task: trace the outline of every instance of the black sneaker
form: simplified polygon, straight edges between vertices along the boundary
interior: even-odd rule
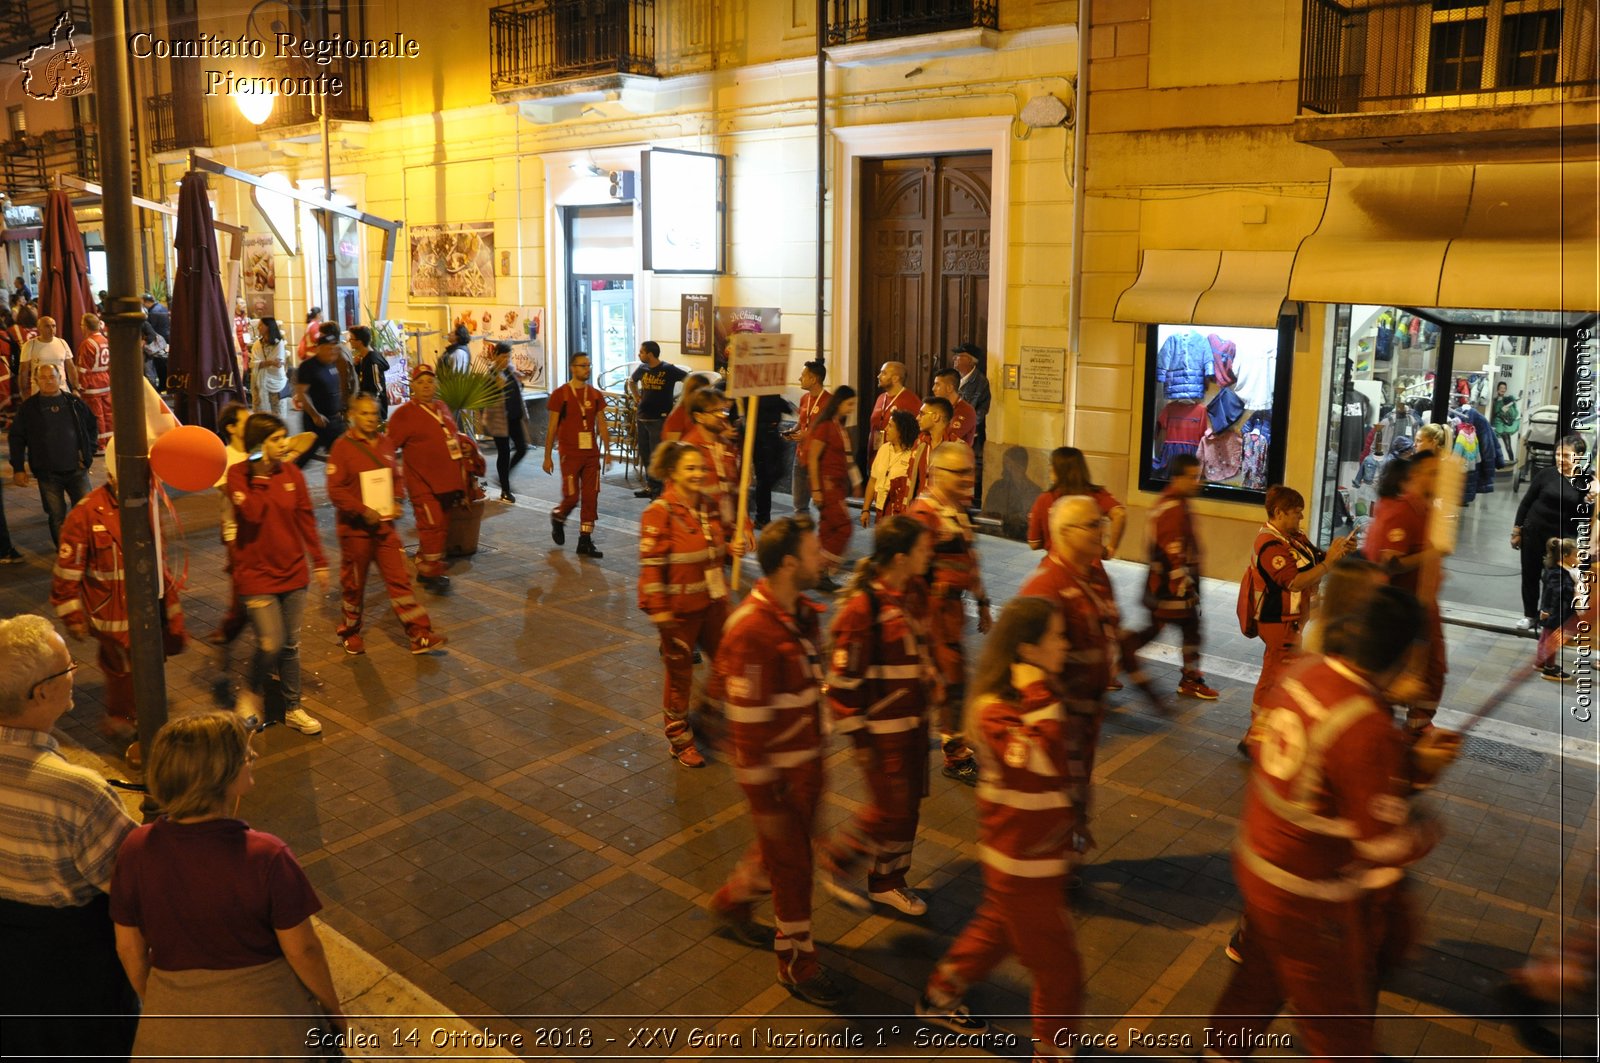
[[[1562,682],[1570,679],[1572,676],[1558,665],[1549,665],[1541,669],[1541,675],[1544,679],[1555,682]]]
[[[649,490],[634,491],[634,497],[642,499],[652,499],[655,497],[654,493]]]
[[[987,1032],[989,1026],[985,1020],[972,1016],[965,1005],[959,1002],[946,1006],[936,1005],[924,992],[915,1004],[915,1014],[927,1024],[940,1027],[961,1034],[979,1035]]]
[[[1234,930],[1225,947],[1225,956],[1232,962],[1236,964],[1243,964],[1242,948],[1243,926]]]
[[[419,576],[417,581],[432,592],[441,594],[447,592],[450,586],[450,578],[446,575],[438,575],[436,576]]]
[[[24,556],[14,549],[11,549],[0,555],[0,564],[10,565],[20,563],[25,560]]]
[[[553,541],[558,545],[564,545],[566,540],[564,522],[552,513],[550,520],[551,520],[551,533]]]
[[[842,1002],[849,994],[825,971],[819,970],[817,974],[801,982],[795,983],[783,983],[791,994],[804,1001],[820,1007],[833,1007]]]
[[[946,763],[941,771],[943,775],[969,786],[976,786],[978,779],[978,770],[975,759],[970,758],[952,763]]]
[[[713,909],[711,913],[724,932],[735,940],[755,948],[770,950],[773,946],[775,935],[774,929],[747,918],[740,918],[733,914],[723,912]]]
[[[580,533],[580,538],[575,552],[580,556],[586,556],[596,560],[602,559],[604,554],[596,548],[589,534]]]

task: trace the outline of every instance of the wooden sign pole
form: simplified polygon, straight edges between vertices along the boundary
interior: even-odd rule
[[[752,463],[758,396],[752,395],[748,397],[741,465],[735,537],[735,542],[744,542],[749,519],[749,488],[752,471]],[[739,591],[743,558],[735,554],[730,585],[734,591]]]

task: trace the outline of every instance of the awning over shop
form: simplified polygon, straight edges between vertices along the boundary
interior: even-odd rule
[[[1114,312],[1114,320],[1137,323],[1230,325],[1276,327],[1285,297],[1294,253],[1290,251],[1180,250],[1148,249],[1143,254],[1138,279],[1120,296]]]
[[[43,230],[42,226],[33,226],[20,228],[11,228],[0,230],[0,241],[12,241],[37,240],[42,238]]]
[[[1500,307],[1533,310],[1600,310],[1600,218],[1597,214],[1600,163],[1529,163],[1337,169],[1332,174],[1323,217],[1317,230],[1303,241],[1294,261],[1288,296],[1296,301],[1439,307]]]

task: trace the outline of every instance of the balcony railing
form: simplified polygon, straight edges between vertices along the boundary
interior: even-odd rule
[[[310,73],[306,69],[282,68],[265,71],[265,75],[283,78],[297,78],[314,77],[321,73],[340,78],[344,86],[340,94],[323,97],[327,103],[330,119],[340,121],[366,122],[370,120],[366,92],[365,64],[361,61],[337,60],[326,68],[317,68],[317,73]],[[272,113],[261,127],[273,129],[309,123],[320,120],[317,99],[310,95],[280,95],[275,97]]]
[[[655,75],[655,0],[525,0],[490,10],[492,43],[491,91],[502,91],[576,78],[607,74],[632,74],[648,76]]]
[[[147,108],[149,113],[150,149],[154,154],[190,148],[210,146],[209,126],[204,105],[198,98],[190,98],[180,102],[175,93],[163,93],[147,98]]]
[[[831,0],[827,30],[827,43],[834,45],[864,41],[891,39],[966,28],[998,29],[998,0]]]
[[[1300,78],[1300,107],[1303,112],[1335,114],[1566,101],[1597,96],[1595,0],[1343,0],[1304,0]]]
[[[86,58],[92,51],[88,0],[9,0],[0,4],[0,61],[24,55],[37,46],[51,44],[52,33],[61,14],[70,13],[73,23],[73,41]],[[59,40],[58,45],[67,43]]]
[[[66,173],[98,181],[98,141],[95,131],[76,128],[69,130],[59,130],[0,143],[0,184],[15,197],[21,198],[48,191],[55,174]]]

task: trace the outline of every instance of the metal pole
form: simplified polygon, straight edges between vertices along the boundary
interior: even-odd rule
[[[324,317],[324,321],[341,321],[337,302],[336,258],[334,242],[336,228],[334,214],[328,210],[322,210],[321,217],[325,246],[325,258],[327,302]],[[321,128],[324,162],[324,197],[331,206],[332,202],[331,137],[328,98],[325,94],[319,97],[321,109]],[[348,327],[355,322],[343,321],[342,326]]]
[[[132,128],[124,8],[122,0],[92,0],[97,98],[99,160],[105,196],[103,202],[108,291],[112,397],[115,438],[117,493],[120,510],[133,691],[142,750],[148,750],[154,736],[167,719],[162,611],[160,595],[161,563],[156,543],[146,429],[143,360],[139,331],[145,317],[139,296],[136,224],[132,195],[132,163],[129,139],[113,133]],[[144,811],[153,814],[156,805],[147,798]]]
[[[817,0],[816,16],[817,30],[817,90],[816,197],[816,289],[815,358],[823,361],[825,352],[825,316],[826,302],[825,259],[826,226],[825,215],[826,189],[826,74],[827,0]]]

